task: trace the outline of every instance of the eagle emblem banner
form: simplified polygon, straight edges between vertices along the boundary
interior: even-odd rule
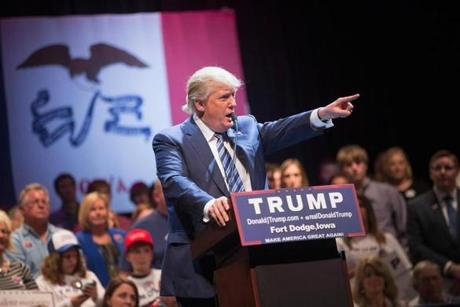
[[[114,15],[14,18],[1,20],[1,48],[14,186],[17,193],[28,183],[38,182],[49,188],[54,211],[59,207],[60,202],[54,192],[53,179],[62,172],[70,173],[76,178],[80,195],[84,193],[89,182],[95,179],[105,179],[111,183],[112,206],[116,212],[131,212],[133,208],[129,199],[129,187],[139,179],[150,185],[156,178],[155,159],[150,145],[154,134],[164,128],[182,121],[188,116],[179,109],[185,99],[185,84],[188,77],[201,66],[214,65],[222,66],[243,79],[233,10],[171,13],[151,13]],[[240,114],[248,111],[243,90],[238,94]]]

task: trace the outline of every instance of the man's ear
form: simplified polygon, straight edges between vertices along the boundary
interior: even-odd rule
[[[199,112],[204,112],[205,108],[204,106],[204,102],[200,101],[199,102],[198,100],[194,102],[195,109]]]

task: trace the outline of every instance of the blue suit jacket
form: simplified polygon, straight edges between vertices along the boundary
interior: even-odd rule
[[[196,234],[204,228],[203,217],[204,206],[209,200],[223,196],[230,196],[223,177],[206,140],[196,123],[190,118],[181,124],[164,130],[154,136],[153,147],[156,158],[158,176],[162,183],[164,192],[168,203],[169,225],[168,244],[162,271],[162,295],[173,295],[185,297],[210,297],[214,295],[212,287],[208,281],[204,278],[199,266],[191,260],[189,244]],[[311,110],[272,122],[260,124],[251,116],[238,116],[239,132],[231,129],[227,132],[228,136],[236,142],[236,154],[249,173],[253,190],[266,189],[265,156],[284,148],[308,139],[319,134],[322,130],[313,130],[310,123]]]

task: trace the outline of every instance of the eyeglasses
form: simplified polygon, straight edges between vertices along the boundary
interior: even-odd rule
[[[25,203],[28,205],[37,205],[41,204],[47,206],[49,205],[49,200],[45,199],[41,199],[37,198],[37,199],[30,200],[27,202]]]

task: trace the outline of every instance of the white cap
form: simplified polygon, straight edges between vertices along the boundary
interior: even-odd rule
[[[76,247],[80,248],[80,246],[77,239],[73,233],[67,230],[63,229],[62,229],[52,234],[50,241],[48,245],[48,249],[50,253],[53,252],[63,253],[71,248]]]

